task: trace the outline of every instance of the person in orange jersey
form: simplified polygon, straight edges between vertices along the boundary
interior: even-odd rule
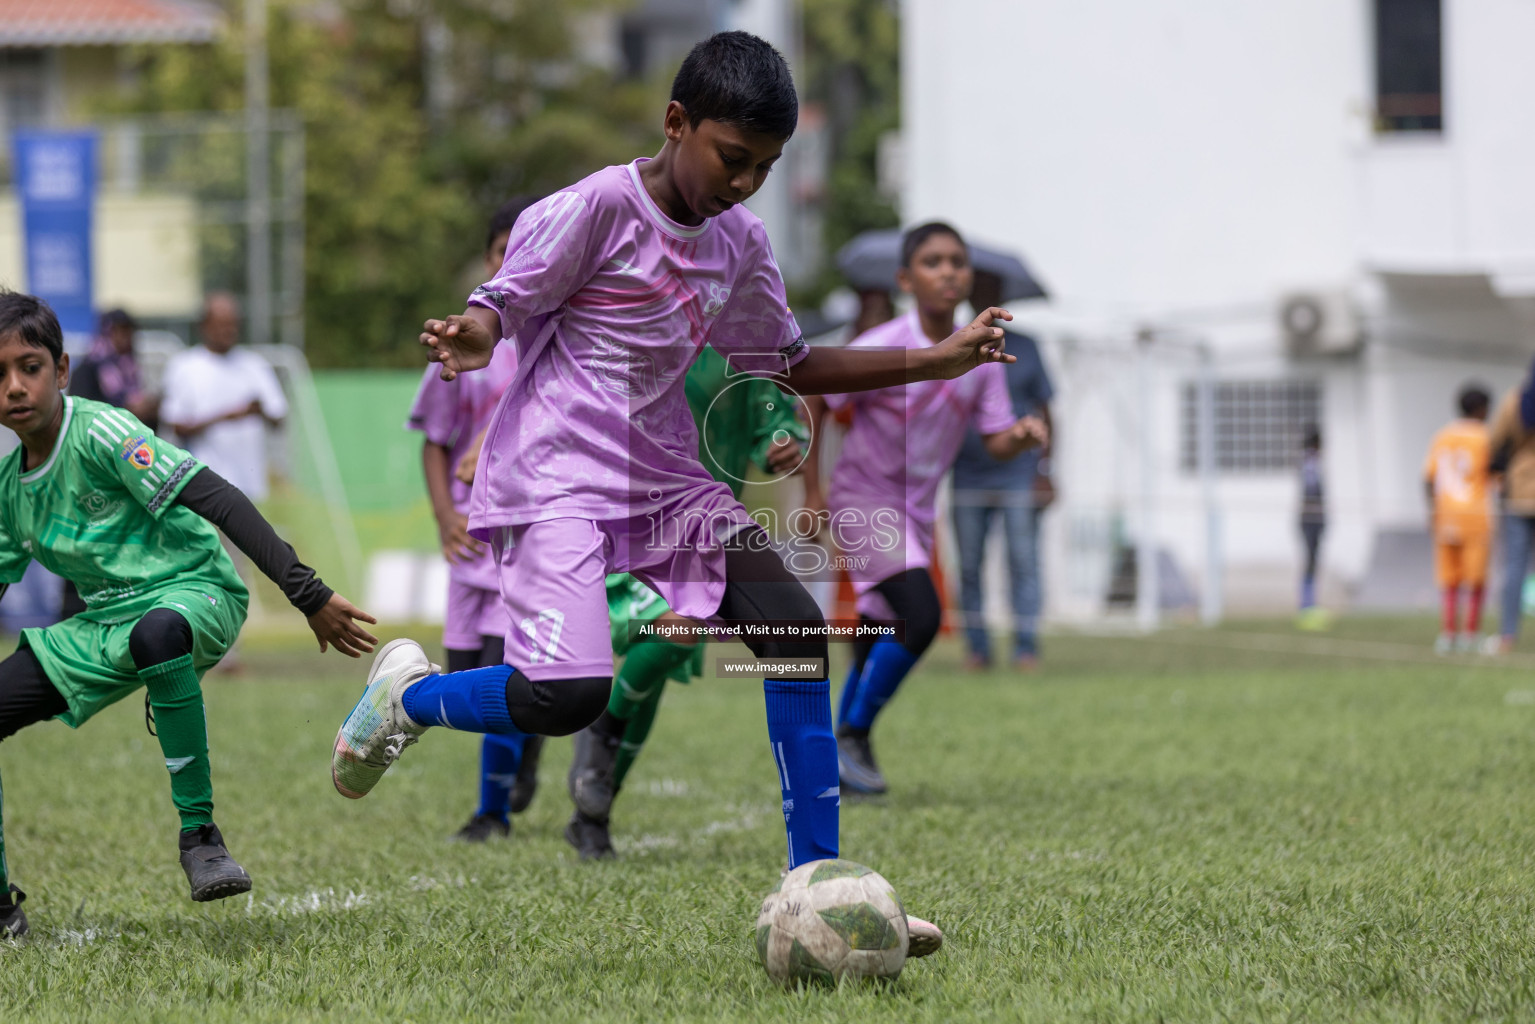
[[[1490,402],[1486,389],[1470,384],[1461,390],[1458,400],[1461,416],[1442,428],[1432,439],[1424,467],[1425,487],[1432,511],[1431,530],[1435,546],[1436,582],[1443,594],[1443,622],[1435,646],[1436,654],[1474,650],[1479,627],[1492,532],[1489,496],[1491,450],[1486,423]],[[1463,630],[1458,629],[1460,588],[1467,590],[1468,606]]]

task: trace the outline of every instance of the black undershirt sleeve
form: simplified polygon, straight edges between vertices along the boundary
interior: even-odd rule
[[[292,546],[283,541],[245,495],[207,466],[188,480],[177,498],[178,502],[216,526],[269,578],[280,587],[291,604],[307,617],[316,613],[327,603],[333,593],[308,566],[300,561]]]

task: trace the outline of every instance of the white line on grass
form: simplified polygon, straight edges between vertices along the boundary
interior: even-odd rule
[[[469,885],[478,885],[478,879],[473,877],[467,878],[460,874],[446,879],[438,879],[428,876],[411,875],[408,881],[409,888],[415,891],[428,891],[438,888],[454,888],[461,889]]]
[[[690,830],[685,835],[646,833],[624,844],[626,854],[642,853],[657,849],[671,849],[682,845],[685,840],[696,846],[714,836],[755,829],[759,825],[762,818],[772,813],[776,809],[767,805],[745,807],[737,817],[711,821],[698,828]]]
[[[120,933],[114,929],[105,929],[93,927],[87,927],[83,929],[62,929],[55,933],[55,941],[58,946],[70,946],[79,947],[102,940],[110,940],[118,938]]]
[[[247,913],[261,912],[276,916],[300,915],[326,911],[349,911],[371,904],[372,898],[365,892],[354,892],[349,890],[344,896],[338,896],[332,887],[312,892],[299,896],[285,896],[269,897],[257,903],[252,894],[247,901]]]

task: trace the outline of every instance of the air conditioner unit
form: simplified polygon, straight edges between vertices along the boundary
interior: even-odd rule
[[[1278,308],[1279,327],[1291,355],[1297,357],[1349,355],[1357,351],[1364,341],[1364,324],[1350,294],[1343,290],[1320,290],[1290,293],[1282,296]]]

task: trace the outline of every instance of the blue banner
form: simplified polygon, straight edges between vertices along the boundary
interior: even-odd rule
[[[93,131],[63,132],[22,131],[13,134],[13,164],[23,217],[27,290],[50,302],[65,332],[89,335],[97,328],[92,304],[91,242],[93,205],[95,196],[97,137]]]

